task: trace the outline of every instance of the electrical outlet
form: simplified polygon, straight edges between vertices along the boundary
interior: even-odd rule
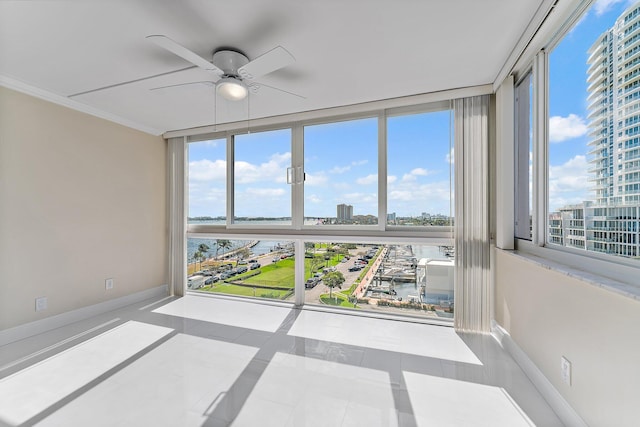
[[[114,283],[112,278],[108,278],[110,279],[105,279],[105,289],[108,290],[109,290],[113,289]]]
[[[571,372],[571,362],[563,356],[561,358],[561,377],[564,383],[570,386],[571,386],[571,381],[572,377]]]
[[[35,310],[36,312],[46,310],[47,308],[47,297],[40,297],[35,299]]]

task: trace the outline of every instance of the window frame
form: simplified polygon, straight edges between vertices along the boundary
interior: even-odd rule
[[[384,236],[402,239],[409,237],[416,239],[434,239],[439,242],[453,242],[453,226],[395,226],[386,224],[387,206],[387,141],[386,127],[388,117],[443,111],[452,109],[451,101],[448,99],[389,108],[382,108],[347,114],[336,114],[296,121],[283,121],[271,124],[247,128],[246,123],[220,131],[185,136],[185,149],[188,153],[188,143],[217,139],[226,139],[226,165],[227,169],[226,190],[226,223],[221,225],[187,224],[186,231],[192,237],[199,234],[229,235],[233,234],[246,235],[253,233],[268,235],[293,236],[310,234],[319,237],[327,236],[364,237],[376,240]],[[292,220],[290,225],[258,225],[233,222],[235,191],[233,179],[235,157],[234,146],[234,139],[236,135],[286,129],[291,129],[291,169],[304,173],[304,127],[355,120],[374,117],[378,120],[378,139],[377,143],[378,157],[378,224],[353,226],[345,225],[330,225],[319,227],[304,224],[304,180],[300,180],[302,173],[296,172],[296,180],[291,184],[291,210]],[[451,122],[449,139],[453,142],[453,127]],[[184,200],[188,207],[188,190]],[[453,182],[450,189],[453,193]],[[452,171],[450,177],[454,176]]]
[[[532,212],[532,194],[533,188],[528,188],[533,177],[529,170],[529,153],[533,151],[533,136],[529,136],[533,129],[534,124],[531,116],[533,100],[533,90],[528,89],[533,87],[533,69],[529,68],[516,81],[514,85],[514,179],[515,186],[514,201],[514,226],[515,238],[532,241],[534,232],[529,230],[530,217]],[[526,91],[526,97],[520,96]],[[526,234],[524,224],[526,222]]]
[[[270,229],[229,228],[224,225],[219,226],[196,224],[188,224],[188,143],[210,139],[228,138],[235,132],[248,130],[249,121],[218,124],[189,129],[166,132],[163,136],[168,144],[167,170],[168,176],[168,208],[170,215],[169,235],[170,239],[169,264],[171,293],[183,296],[187,290],[186,239],[192,237],[243,239],[247,238],[294,241],[300,257],[304,255],[304,240],[342,242],[412,243],[450,246],[454,244],[454,226],[447,230],[398,230],[372,231],[354,230],[305,230],[295,227],[284,229]],[[334,118],[352,117],[383,112],[390,113],[404,109],[422,108],[443,103],[452,107],[454,100],[491,94],[494,87],[490,84],[383,100],[329,108],[280,116],[251,119],[251,130],[270,129],[286,126],[293,126],[294,138],[302,135],[301,123]],[[304,305],[304,293],[303,268],[297,268],[296,279],[302,289],[296,288],[295,305]],[[302,159],[302,153],[294,146],[293,158]],[[452,123],[455,130],[455,115],[452,115]],[[375,317],[385,316],[376,313]],[[427,322],[434,323],[434,319]]]
[[[581,277],[591,280],[604,277],[613,279],[613,289],[620,292],[620,287],[614,283],[633,285],[633,293],[638,293],[638,285],[631,282],[630,277],[636,277],[640,272],[640,263],[636,260],[629,258],[563,246],[549,242],[549,218],[548,205],[549,183],[549,138],[548,134],[549,108],[549,89],[548,84],[549,72],[548,55],[564,38],[593,4],[594,0],[575,0],[568,3],[540,27],[538,32],[530,43],[526,51],[515,64],[512,70],[513,75],[523,77],[531,68],[533,83],[533,107],[532,121],[533,135],[532,208],[532,240],[517,237],[514,229],[514,248],[520,252],[542,258],[550,262],[578,269]],[[517,127],[514,126],[513,142],[517,145]],[[521,79],[511,81],[514,92]],[[596,279],[595,283],[610,282],[605,279]],[[517,179],[514,166],[514,181]],[[514,106],[514,124],[516,111]]]

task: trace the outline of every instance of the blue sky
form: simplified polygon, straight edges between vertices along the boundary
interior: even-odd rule
[[[306,178],[305,185],[305,217],[336,217],[336,204],[352,204],[354,215],[378,214],[377,173],[378,164],[377,141],[377,118],[364,119],[310,126],[305,127],[305,140],[304,155]],[[423,212],[448,214],[450,202],[449,189],[450,148],[449,133],[449,111],[393,117],[388,120],[388,210],[400,216],[417,216]],[[236,136],[236,216],[291,216],[291,187],[286,183],[286,169],[291,163],[291,133],[287,129]],[[215,140],[189,144],[189,216],[225,216],[225,173],[226,169],[225,140]]]
[[[636,2],[624,0],[600,0],[595,3],[576,25],[551,52],[549,62],[550,77],[549,86],[549,114],[550,118],[549,129],[550,144],[549,207],[551,211],[568,204],[573,204],[593,199],[590,190],[591,183],[587,171],[588,167],[587,106],[587,68],[588,50],[599,36],[611,27],[626,8]]]

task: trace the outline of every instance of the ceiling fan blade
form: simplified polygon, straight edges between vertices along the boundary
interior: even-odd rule
[[[295,58],[285,49],[278,45],[277,47],[256,58],[238,69],[239,75],[244,79],[251,80],[292,64],[295,62]]]
[[[253,93],[257,93],[259,90],[260,86],[268,87],[268,88],[282,92],[302,99],[306,99],[306,97],[278,88],[259,82],[256,82],[255,84],[249,85],[250,89]]]
[[[177,84],[158,87],[152,88],[148,90],[153,91],[165,89],[178,87],[190,85],[201,84],[212,87],[215,87],[215,82],[209,81],[196,81],[198,82],[193,82],[181,83]]]
[[[176,70],[145,77],[136,79],[114,84],[80,92],[68,95],[69,98],[90,94],[96,92],[119,87],[159,77],[166,76],[177,73],[197,68],[194,66],[188,66],[190,67],[183,68]]]
[[[163,35],[148,35],[146,38],[164,49],[169,51],[191,63],[197,66],[220,76],[224,73],[212,63],[177,43],[171,39]]]

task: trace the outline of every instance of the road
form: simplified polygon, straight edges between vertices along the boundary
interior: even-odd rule
[[[351,272],[347,270],[355,264],[358,252],[366,253],[368,249],[367,247],[359,246],[355,249],[349,250],[350,258],[346,263],[339,262],[336,266],[337,271],[339,271],[344,275],[345,279],[342,289],[348,289],[358,277],[363,270]],[[320,304],[320,297],[322,294],[329,293],[329,288],[321,282],[313,288],[305,290],[305,303]],[[340,291],[340,289],[334,288],[334,291]]]

